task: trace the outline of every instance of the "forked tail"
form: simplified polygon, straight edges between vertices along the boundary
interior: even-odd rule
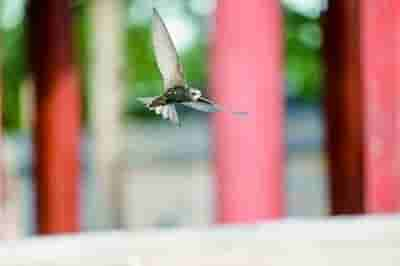
[[[174,104],[162,105],[155,107],[150,107],[150,106],[154,99],[158,98],[156,97],[138,97],[137,100],[145,104],[145,105],[149,110],[153,111],[157,114],[161,115],[163,119],[164,119],[168,120],[177,125],[181,124],[180,123],[177,111]]]

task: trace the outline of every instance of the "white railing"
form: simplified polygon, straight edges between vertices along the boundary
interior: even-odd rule
[[[363,217],[319,219],[292,219],[276,222],[254,225],[217,226],[212,228],[187,229],[139,232],[116,232],[92,233],[69,236],[46,237],[0,243],[0,265],[9,266],[59,266],[63,265],[96,266],[170,266],[206,266],[249,266],[268,265],[272,266],[297,265],[312,266],[337,265],[368,266],[387,265],[400,266],[400,216]]]

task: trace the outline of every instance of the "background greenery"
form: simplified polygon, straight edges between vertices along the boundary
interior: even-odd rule
[[[301,5],[296,5],[294,0],[283,2],[285,20],[287,97],[312,104],[318,103],[320,97],[322,72],[321,59],[321,35],[319,23],[319,8],[304,10]],[[26,61],[25,47],[26,43],[24,10],[26,4],[24,0],[1,0],[0,5],[0,52],[2,64],[2,72],[4,88],[3,107],[4,118],[3,123],[6,130],[10,133],[20,129],[21,125],[21,85],[29,72]],[[126,19],[122,23],[126,31],[124,49],[126,61],[126,68],[122,75],[126,83],[125,119],[129,119],[136,116],[144,116],[143,107],[134,100],[137,95],[148,95],[158,92],[161,84],[150,43],[149,20],[135,21],[129,19],[134,8],[138,9],[138,1],[125,0],[126,10]],[[182,50],[181,55],[186,71],[186,75],[196,86],[203,87],[207,84],[207,38],[205,38],[208,12],[200,12],[196,5],[188,5],[189,1],[173,1],[180,9],[179,16],[184,16],[194,25],[195,33],[189,45]],[[73,2],[74,20],[74,29],[77,51],[77,61],[82,72],[82,82],[84,109],[83,119],[86,121],[90,100],[89,93],[88,70],[90,30],[90,18],[88,14],[88,0]]]

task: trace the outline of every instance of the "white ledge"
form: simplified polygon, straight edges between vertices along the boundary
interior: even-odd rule
[[[144,232],[108,232],[50,237],[39,237],[16,241],[0,242],[0,265],[12,266],[16,265],[45,266],[77,265],[88,266],[148,266],[165,265],[184,266],[211,265],[215,266],[248,265],[256,266],[261,265],[281,266],[292,265],[322,266],[327,265],[361,265],[366,266],[387,265],[400,266],[400,216],[365,216],[363,217],[344,217],[324,219],[290,219],[279,222],[262,223],[255,225],[214,226],[210,228],[195,228],[171,230],[148,230]]]

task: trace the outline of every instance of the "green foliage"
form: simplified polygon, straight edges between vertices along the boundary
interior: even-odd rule
[[[1,61],[3,62],[2,73],[3,80],[2,81],[4,91],[3,94],[3,124],[6,129],[13,131],[19,128],[21,120],[20,113],[20,88],[27,72],[26,56],[25,49],[25,37],[23,25],[20,25],[14,29],[0,32],[2,41],[3,40],[1,49],[3,57]]]
[[[319,100],[322,80],[321,49],[321,36],[318,18],[307,17],[286,8],[285,12],[286,46],[286,70],[288,85],[288,96],[312,102]],[[126,69],[123,74],[126,82],[125,103],[126,119],[133,115],[142,116],[149,115],[142,105],[134,99],[138,96],[149,96],[159,94],[163,85],[155,60],[151,43],[149,23],[141,24],[126,24],[126,33],[124,47]],[[20,23],[15,28],[1,31],[3,41],[1,49],[3,55],[4,99],[3,109],[4,115],[4,126],[10,130],[18,129],[20,125],[20,87],[27,73],[27,68],[25,47],[26,41],[24,24]],[[87,120],[90,95],[88,75],[89,59],[90,21],[88,9],[88,1],[76,0],[74,6],[74,27],[76,54],[82,76],[82,84],[84,111],[83,116],[85,122]],[[191,46],[184,50],[181,54],[182,60],[185,67],[185,73],[192,86],[203,88],[206,86],[208,77],[207,68],[208,57],[207,52],[207,41],[201,34],[197,34]],[[188,16],[194,15],[188,11]]]
[[[185,67],[185,74],[187,79],[191,81],[191,86],[205,89],[207,88],[203,88],[207,85],[207,79],[208,75],[207,70],[208,63],[207,44],[202,40],[201,36],[197,36],[197,40],[194,45],[184,52],[182,56],[182,62]]]
[[[126,70],[124,73],[127,86],[126,95],[127,95],[125,104],[126,108],[126,114],[131,115],[136,113],[140,115],[149,114],[143,110],[145,110],[142,104],[136,101],[136,97],[141,96],[143,97],[156,95],[161,93],[162,83],[160,74],[157,68],[151,42],[151,34],[148,26],[140,25],[135,25],[127,29],[126,46],[125,44],[126,52]]]
[[[319,22],[319,18],[311,18],[303,16],[290,10],[286,9],[285,14],[286,44],[286,69],[288,84],[288,94],[293,97],[310,102],[319,101],[321,94],[322,73],[321,56],[321,36]]]
[[[88,5],[86,1],[78,0],[73,2],[74,13],[73,22],[73,27],[75,55],[75,61],[78,65],[79,71],[80,73],[82,104],[83,102],[82,115],[83,124],[87,124],[89,113],[90,92],[89,87],[90,87],[89,80],[89,50],[90,26],[90,22]]]

